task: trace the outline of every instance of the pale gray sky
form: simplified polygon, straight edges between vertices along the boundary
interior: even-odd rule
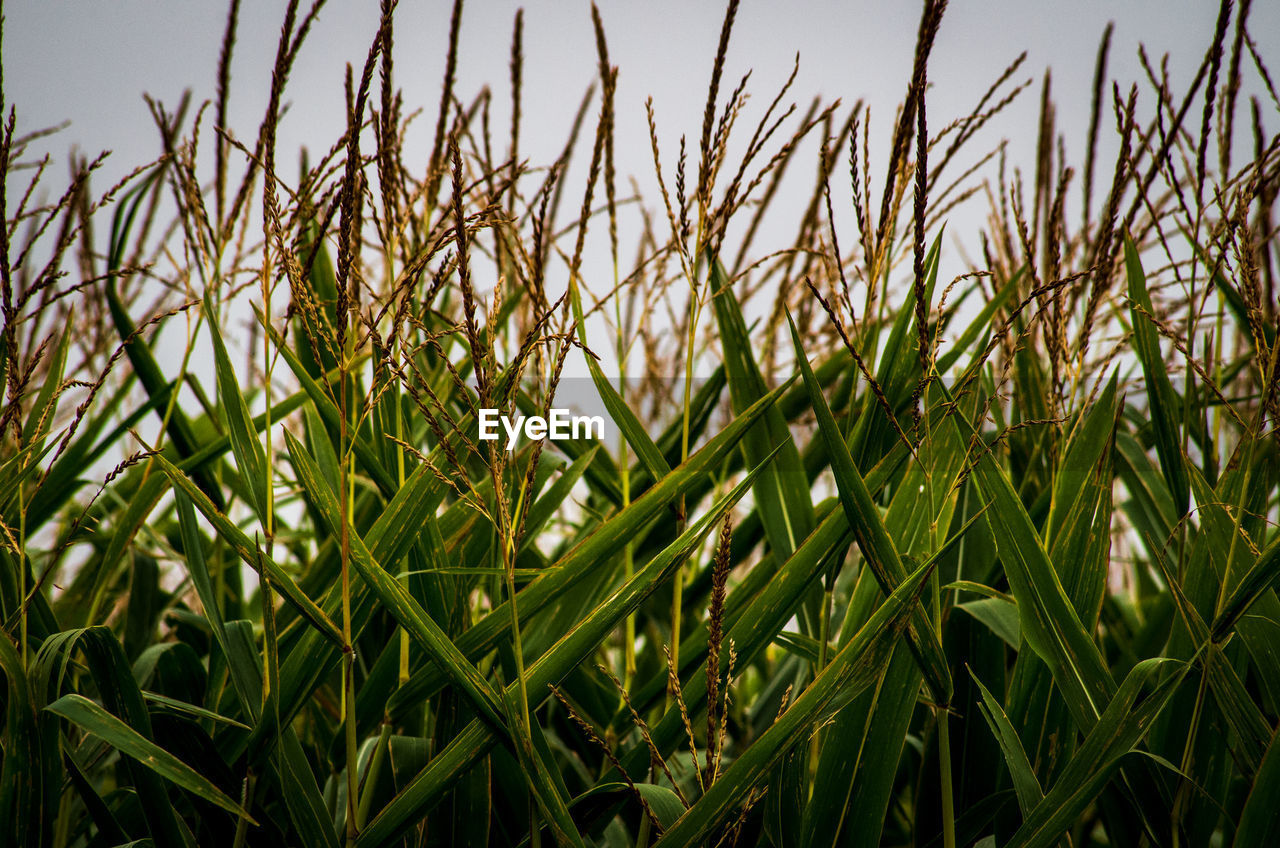
[[[120,172],[159,151],[142,96],[143,91],[173,105],[186,87],[199,99],[211,98],[226,5],[212,0],[12,0],[4,5],[5,99],[18,107],[19,126],[25,130],[70,119],[73,125],[50,145],[56,153],[75,143],[85,150],[113,149]],[[1187,84],[1211,37],[1218,4],[1204,0],[1041,2],[1034,0],[957,0],[948,7],[931,63],[930,123],[933,128],[966,111],[1001,69],[1024,48],[1031,53],[1020,77],[1052,67],[1060,125],[1076,153],[1083,144],[1096,45],[1107,20],[1116,20],[1111,70],[1122,83],[1142,79],[1135,52],[1141,40],[1154,58],[1168,50],[1175,87]],[[881,137],[906,86],[920,4],[884,1],[775,3],[747,0],[740,9],[725,76],[729,88],[746,69],[755,69],[750,87],[760,109],[786,77],[797,51],[802,68],[793,93],[802,106],[813,94],[870,102]],[[643,116],[644,97],[653,95],[664,135],[697,137],[723,6],[708,2],[603,2],[601,6],[613,62],[621,68],[617,99],[622,145],[620,172],[646,173],[650,166]],[[596,71],[588,4],[584,2],[531,2],[525,8],[525,149],[536,163],[558,151],[581,93]],[[292,109],[280,135],[281,158],[304,143],[325,147],[341,131],[343,63],[361,64],[377,25],[377,2],[332,0],[320,16],[286,92]],[[445,0],[403,0],[395,31],[397,80],[409,105],[435,111],[451,5]],[[464,8],[458,90],[465,100],[487,82],[495,90],[495,121],[505,121],[510,34],[517,3],[506,0],[474,0]],[[284,2],[244,2],[233,71],[230,122],[241,137],[252,137],[262,115]],[[1250,25],[1264,56],[1275,56],[1280,23],[1280,3],[1254,2]],[[1022,143],[1034,135],[1035,93],[987,134],[991,144],[1005,136]],[[1246,66],[1248,90],[1257,91],[1252,70]]]

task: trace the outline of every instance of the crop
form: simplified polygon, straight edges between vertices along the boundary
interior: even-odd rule
[[[713,61],[704,122],[673,150],[660,144],[658,107],[648,104],[656,194],[637,198],[615,169],[615,81],[602,14],[592,6],[598,76],[556,161],[521,158],[522,12],[513,21],[510,103],[486,89],[470,99],[454,85],[462,2],[454,1],[445,78],[434,114],[402,102],[393,65],[396,2],[386,0],[363,67],[346,69],[346,131],[299,158],[275,143],[292,68],[320,6],[288,3],[262,124],[246,136],[225,125],[239,3],[231,2],[213,100],[151,106],[166,153],[102,192],[93,183],[103,159],[72,158],[72,178],[46,202],[51,169],[7,110],[2,130],[0,506],[1,844],[19,846],[753,845],[1264,846],[1280,844],[1280,538],[1275,197],[1280,186],[1280,142],[1267,128],[1280,104],[1242,5],[1224,2],[1199,74],[1180,92],[1154,64],[1140,87],[1109,79],[1110,28],[1101,39],[1088,129],[1058,126],[1045,78],[1035,163],[1014,169],[1003,144],[970,153],[1023,90],[1020,58],[969,106],[929,103],[929,56],[947,4],[927,0],[901,108],[875,124],[889,155],[873,169],[866,104],[788,105],[791,82],[761,104],[722,76],[738,4],[729,2]],[[479,411],[545,419],[572,394],[608,410],[608,438],[480,440]],[[943,226],[985,202],[987,224],[961,237],[981,252],[947,280]],[[817,166],[805,212],[782,225],[770,212],[780,185]],[[509,111],[509,138],[490,132],[497,110]],[[1246,74],[1271,97],[1242,101]]]

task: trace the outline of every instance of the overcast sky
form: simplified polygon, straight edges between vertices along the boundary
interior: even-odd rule
[[[25,130],[69,120],[73,123],[51,146],[55,152],[77,144],[87,151],[113,149],[120,171],[159,152],[142,93],[173,105],[187,87],[200,99],[211,98],[226,5],[212,0],[12,0],[4,5],[4,99],[18,107],[19,126]],[[958,0],[949,5],[931,63],[931,127],[965,113],[1005,65],[1024,49],[1031,53],[1020,78],[1052,66],[1060,125],[1077,154],[1083,146],[1095,52],[1106,21],[1116,21],[1111,74],[1125,84],[1142,78],[1135,54],[1140,41],[1156,58],[1167,50],[1175,86],[1188,83],[1211,38],[1218,4],[1201,0],[1140,0],[1049,3],[1032,0]],[[883,136],[908,79],[920,4],[908,2],[746,2],[740,8],[726,72],[729,87],[749,68],[757,107],[768,102],[800,53],[802,66],[793,94],[802,107],[813,94],[869,102]],[[620,171],[641,173],[650,167],[643,123],[643,99],[652,94],[664,135],[697,137],[723,6],[707,2],[603,2],[601,6],[613,62],[621,68],[617,105],[623,144]],[[581,93],[596,71],[587,2],[525,3],[525,148],[536,163],[557,153]],[[320,16],[286,92],[292,110],[279,138],[282,154],[306,143],[326,146],[341,130],[344,62],[361,65],[377,25],[377,2],[332,0]],[[405,89],[407,105],[435,110],[443,64],[450,5],[443,0],[403,0],[395,33],[397,84]],[[233,73],[230,122],[241,137],[252,137],[264,108],[284,2],[243,2]],[[519,4],[502,0],[474,0],[464,8],[458,90],[465,100],[487,82],[495,91],[495,121],[509,92],[507,62],[513,17]],[[1255,2],[1250,24],[1264,56],[1274,56],[1280,25],[1280,2]],[[1021,142],[1034,133],[1035,91],[992,131],[991,142],[1007,136]]]

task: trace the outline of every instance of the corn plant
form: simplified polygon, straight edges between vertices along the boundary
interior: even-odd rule
[[[930,56],[947,4],[925,0],[911,74],[894,118],[874,124],[864,102],[788,106],[794,75],[761,107],[723,77],[739,3],[730,0],[713,57],[704,120],[675,151],[660,145],[660,104],[647,104],[655,193],[620,189],[607,15],[591,7],[596,40],[582,55],[598,71],[555,161],[522,159],[523,12],[511,29],[511,100],[455,86],[463,2],[454,0],[441,94],[433,115],[403,102],[393,63],[396,2],[386,0],[363,67],[346,69],[344,133],[299,154],[276,144],[292,69],[323,2],[287,4],[262,123],[249,133],[226,125],[240,2],[231,2],[211,102],[150,105],[164,153],[102,192],[94,181],[104,159],[71,158],[71,180],[44,202],[51,168],[9,108],[0,137],[3,201],[0,456],[0,668],[3,672],[0,843],[17,846],[873,846],[1266,846],[1280,844],[1280,542],[1275,201],[1280,182],[1275,90],[1244,4],[1224,2],[1198,74],[1184,92],[1152,65],[1141,87],[1110,79],[1111,28],[1100,40],[1088,130],[1057,125],[1046,75],[1028,180],[984,131],[1029,87],[1021,57],[968,105],[929,103]],[[550,416],[571,394],[608,411],[609,436],[482,438],[484,416]],[[800,219],[779,220],[773,198],[798,189],[810,198]],[[978,258],[949,255],[946,223],[972,249]],[[887,161],[871,164],[871,132],[886,136]],[[1242,102],[1245,79],[1264,95]]]

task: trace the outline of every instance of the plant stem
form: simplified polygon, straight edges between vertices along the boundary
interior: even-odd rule
[[[956,844],[951,755],[949,737],[949,713],[945,706],[934,707],[937,725],[941,787],[941,798],[943,825],[943,840],[944,848],[955,848]]]
[[[344,727],[347,794],[345,835],[348,845],[353,845],[357,834],[358,798],[358,746],[355,710],[354,663],[350,594],[350,539],[351,505],[354,483],[354,456],[349,444],[350,439],[348,415],[346,369],[347,353],[344,349],[341,353],[343,366],[339,376],[339,385],[341,469],[340,491],[341,507],[341,592],[343,651],[342,712]]]
[[[688,460],[690,443],[691,387],[693,376],[694,348],[696,337],[696,328],[699,312],[699,301],[696,281],[697,273],[695,268],[693,283],[691,287],[688,328],[685,356],[685,368],[682,409],[681,452],[682,464]],[[671,621],[671,661],[674,668],[679,669],[679,654],[683,598],[684,564],[677,568],[673,577],[673,587]],[[686,505],[683,492],[679,497],[677,534],[683,532],[686,518]],[[671,705],[673,692],[668,691],[667,708]]]
[[[834,573],[830,573],[826,576],[827,584],[824,588],[819,630],[818,657],[814,669],[815,678],[824,670],[828,660],[828,644],[830,637],[830,624],[834,585]],[[807,794],[810,799],[816,790],[816,778],[820,755],[822,730],[817,730],[810,739],[809,782],[809,790]]]

